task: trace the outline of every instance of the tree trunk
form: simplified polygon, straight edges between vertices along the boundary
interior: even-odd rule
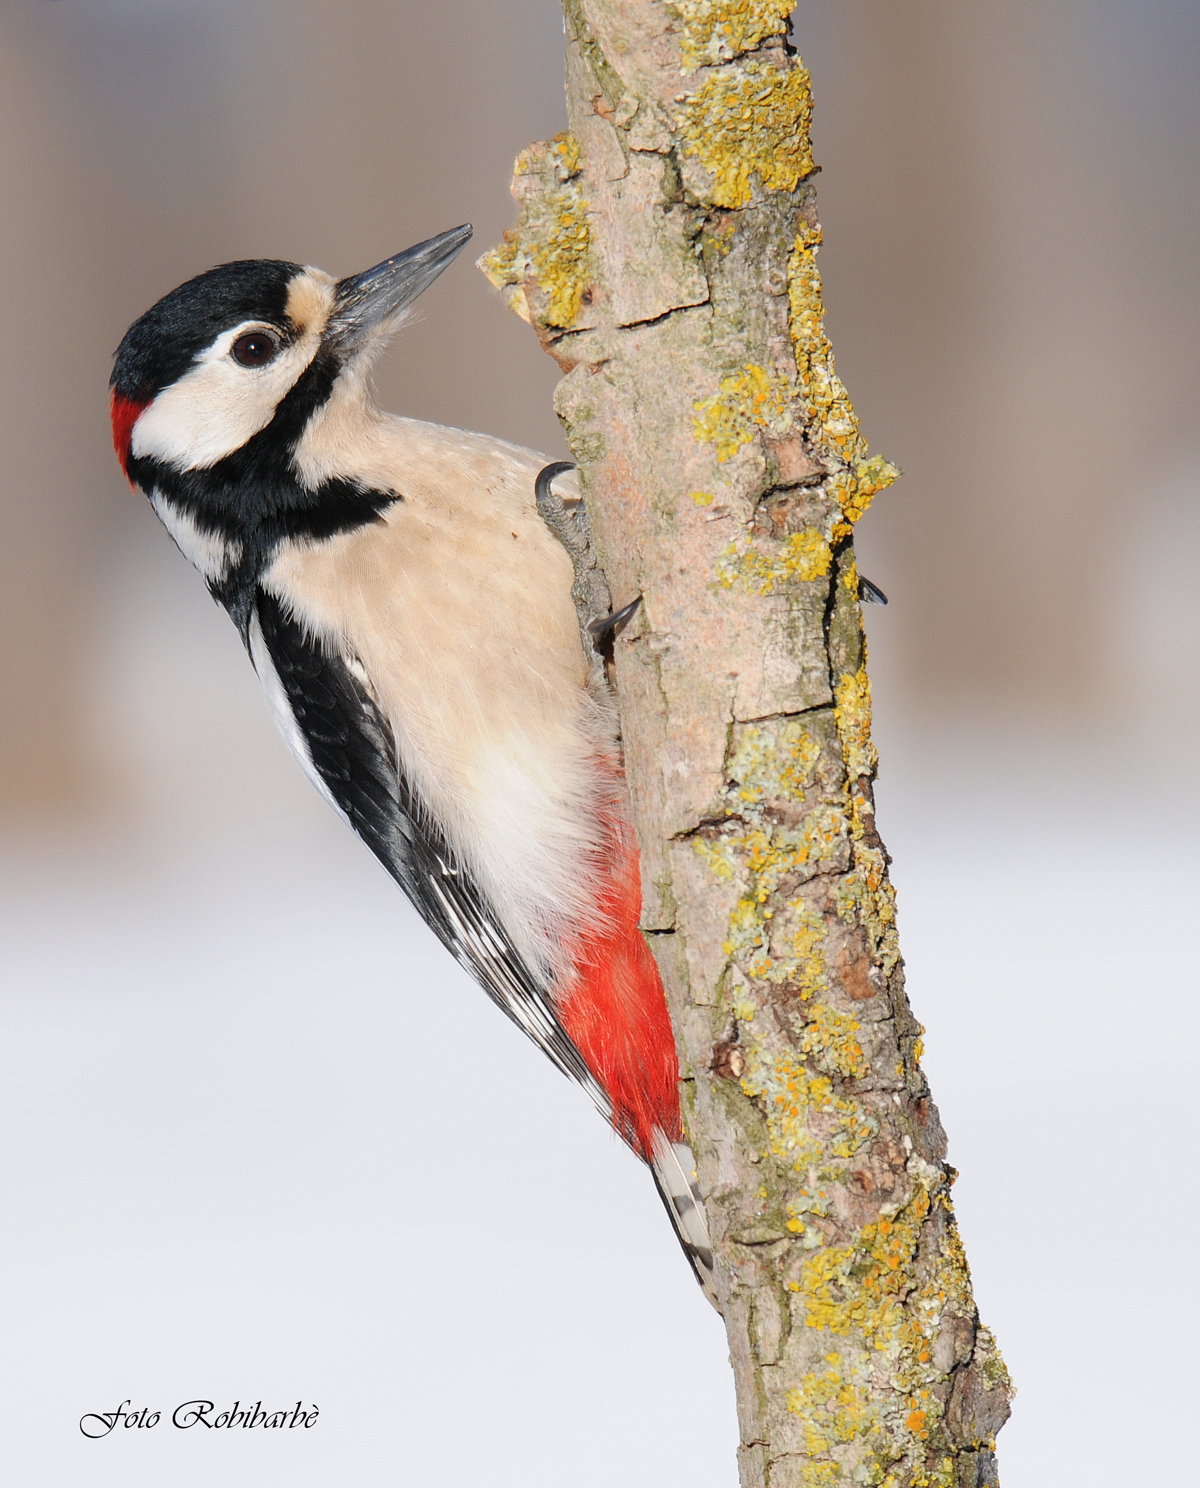
[[[565,0],[569,132],[521,154],[514,183],[522,222],[481,264],[567,373],[556,396],[616,606],[642,593],[644,606],[616,645],[616,678],[645,894],[643,927],[661,965],[680,1051],[686,1120],[713,1238],[738,1399],[743,1485],[879,1484],[977,1488],[995,1483],[994,1435],[1009,1414],[1010,1382],[990,1334],[979,1323],[951,1205],[944,1135],[919,1064],[921,1031],[906,1000],[886,854],[874,826],[869,688],[852,533],[871,498],[899,473],[866,447],[823,330],[808,74],[785,40],[791,0]]]

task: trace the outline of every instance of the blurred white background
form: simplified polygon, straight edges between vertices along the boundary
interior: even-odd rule
[[[482,251],[514,217],[507,179],[517,150],[562,128],[560,15],[555,0],[468,0],[453,8],[369,0],[9,0],[0,19],[0,431],[0,622],[0,874],[3,1446],[10,1479],[23,1485],[246,1485],[733,1485],[736,1430],[721,1325],[696,1292],[645,1176],[571,1090],[448,960],[373,862],[309,790],[276,738],[233,630],[114,467],[105,422],[109,357],[127,324],[162,292],[216,261],[272,254],[347,273],[466,219]],[[804,1],[795,38],[814,75],[829,330],[871,442],[907,471],[860,527],[860,562],[893,602],[868,614],[881,755],[880,824],[894,857],[912,1002],[928,1028],[926,1063],[961,1175],[956,1191],[979,1299],[1021,1389],[999,1447],[1004,1488],[1182,1482],[1194,1390],[1196,1166],[1186,1129],[1196,1028],[1196,732],[1200,708],[1196,380],[1200,14],[1192,0]],[[438,283],[379,374],[386,406],[562,452],[549,401],[557,370],[465,261]],[[192,1397],[321,1407],[312,1432],[131,1431],[85,1442],[77,1418],[131,1401],[163,1409]]]

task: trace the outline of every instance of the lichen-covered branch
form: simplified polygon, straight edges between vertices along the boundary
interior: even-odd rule
[[[875,829],[870,703],[852,528],[898,471],[867,449],[823,327],[808,74],[786,41],[788,0],[566,0],[569,132],[520,156],[514,185],[522,220],[481,265],[566,371],[556,401],[575,458],[615,604],[642,593],[645,604],[616,646],[616,676],[645,890],[643,925],[664,973],[685,1076],[685,1117],[712,1231],[738,1394],[743,1485],[977,1488],[995,1483],[994,1435],[1008,1415],[1011,1388],[992,1338],[979,1322],[951,1205],[944,1136],[920,1066],[920,1031],[905,997],[887,855]]]

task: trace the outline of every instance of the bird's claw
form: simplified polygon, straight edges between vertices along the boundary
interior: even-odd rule
[[[598,641],[610,632],[615,632],[634,614],[642,602],[642,595],[638,596],[619,610],[587,622],[585,629]]]
[[[549,529],[562,545],[571,559],[574,575],[572,593],[586,652],[598,655],[596,641],[625,618],[625,610],[611,615],[611,597],[607,582],[596,556],[586,506],[581,500],[573,511],[568,511],[562,500],[553,489],[553,482],[559,476],[575,468],[573,462],[559,461],[545,466],[535,479],[535,496],[538,512]]]

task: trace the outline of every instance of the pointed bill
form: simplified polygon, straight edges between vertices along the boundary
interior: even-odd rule
[[[472,227],[467,224],[431,238],[359,274],[347,277],[338,283],[333,311],[325,335],[326,341],[340,354],[352,353],[372,340],[380,332],[386,333],[404,309],[417,299],[453,260],[472,236]]]

